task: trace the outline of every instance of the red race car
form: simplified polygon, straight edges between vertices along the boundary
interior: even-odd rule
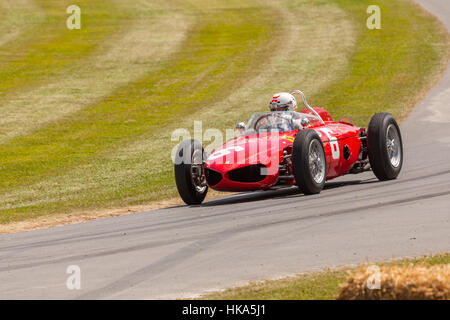
[[[199,141],[195,140],[184,140],[178,147],[175,159],[175,180],[180,195],[186,204],[200,204],[205,198],[208,187],[220,191],[243,191],[266,190],[283,186],[297,185],[304,194],[317,194],[322,190],[326,181],[350,173],[360,173],[371,169],[379,180],[394,180],[400,172],[403,161],[403,149],[400,129],[394,118],[389,113],[377,113],[372,117],[367,129],[355,126],[346,118],[336,122],[326,110],[309,106],[303,93],[297,90],[292,92],[301,95],[306,108],[300,112],[292,111],[276,111],[257,113],[252,116],[247,124],[238,123],[237,128],[240,132],[240,136],[229,141],[215,151],[208,157]]]

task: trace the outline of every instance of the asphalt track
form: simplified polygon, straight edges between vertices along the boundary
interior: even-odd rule
[[[188,297],[198,293],[245,283],[250,280],[266,279],[330,267],[409,256],[450,251],[450,74],[448,71],[439,85],[429,92],[425,99],[401,126],[405,149],[405,164],[398,180],[378,183],[371,172],[359,175],[350,175],[329,182],[320,195],[306,197],[293,190],[242,194],[208,202],[201,206],[171,208],[50,229],[0,236],[0,298],[81,299],[165,298]],[[450,6],[447,0],[419,0],[420,4],[437,16],[450,28]],[[66,285],[68,265],[78,265],[81,270],[81,290],[68,290]]]

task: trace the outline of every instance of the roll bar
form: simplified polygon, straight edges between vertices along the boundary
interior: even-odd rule
[[[302,96],[302,98],[303,102],[307,109],[309,109],[319,120],[323,125],[324,123],[324,122],[320,115],[310,106],[309,105],[303,92],[299,90],[294,90],[289,93],[291,94],[298,94]]]

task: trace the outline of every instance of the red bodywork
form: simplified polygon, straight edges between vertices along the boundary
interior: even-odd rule
[[[292,185],[296,183],[289,171],[289,156],[292,152],[292,145],[298,130],[283,132],[262,133],[238,137],[229,141],[221,147],[216,149],[212,155],[205,161],[205,171],[208,185],[215,190],[224,191],[236,191],[263,190],[268,189],[276,185]],[[350,123],[344,122],[335,122],[326,110],[319,108],[313,108],[318,112],[325,123],[313,121],[304,129],[313,129],[318,133],[322,140],[326,156],[327,171],[326,176],[327,180],[347,174],[361,158],[360,155],[363,149],[363,139],[365,139],[365,129],[357,127]],[[249,166],[253,166],[261,171],[260,177],[255,179],[247,179],[241,171],[233,171]],[[282,180],[279,179],[280,173],[280,164],[285,165],[287,172],[283,174]],[[300,113],[311,114],[309,110],[305,109]],[[256,171],[247,171],[254,173]],[[246,179],[250,181],[241,181]]]

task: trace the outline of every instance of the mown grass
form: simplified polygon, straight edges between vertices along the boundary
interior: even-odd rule
[[[442,71],[448,56],[448,37],[441,24],[407,0],[379,1],[382,9],[382,30],[367,30],[365,26],[366,10],[371,1],[330,0],[224,1],[198,0],[187,2],[170,0],[171,8],[162,7],[152,11],[154,15],[180,12],[191,20],[187,38],[166,60],[149,60],[142,68],[149,68],[139,79],[114,89],[105,97],[100,95],[82,108],[0,143],[0,223],[6,223],[43,215],[96,208],[128,206],[176,196],[170,154],[174,142],[170,142],[171,131],[178,127],[192,128],[193,120],[202,119],[206,125],[223,129],[255,112],[267,109],[267,98],[272,92],[299,88],[304,89],[313,105],[327,107],[336,118],[345,115],[354,118],[358,124],[365,125],[375,111],[390,111],[397,117],[404,117]],[[11,95],[26,92],[39,83],[59,78],[64,70],[72,70],[89,56],[122,25],[130,25],[145,13],[123,0],[117,10],[103,2],[86,2],[79,5],[93,11],[83,23],[83,34],[71,33],[64,29],[66,2],[53,0],[43,6],[49,16],[41,25],[46,34],[38,35],[35,29],[24,37],[34,38],[29,44],[20,39],[15,46],[0,48],[6,52],[0,58],[0,86],[5,103]]]
[[[228,289],[220,292],[215,292],[203,296],[199,299],[224,300],[326,300],[337,299],[339,292],[339,286],[345,282],[347,278],[356,268],[346,268],[306,274],[279,280],[275,280],[253,283],[246,286]],[[404,259],[396,261],[379,263],[376,265],[393,266],[421,265],[424,266],[443,265],[450,264],[450,254],[440,254],[410,259]]]
[[[382,25],[382,30],[368,30],[363,22],[367,16],[362,8],[372,3],[368,1],[336,0],[339,5],[346,8],[359,28],[360,39],[351,60],[347,75],[327,88],[312,97],[312,103],[325,106],[331,112],[334,117],[349,116],[360,126],[366,126],[372,114],[378,112],[390,112],[399,120],[404,119],[413,108],[419,99],[436,80],[436,75],[444,70],[448,60],[448,35],[446,31],[438,21],[432,18],[430,14],[420,9],[418,5],[409,0],[389,1],[381,1],[377,2],[381,9]]]
[[[102,152],[121,145],[126,145],[145,133],[152,132],[156,137],[160,134],[159,129],[167,123],[196,111],[198,107],[212,103],[215,98],[222,98],[239,84],[238,80],[257,65],[265,55],[260,49],[269,49],[264,44],[272,39],[271,29],[274,13],[264,6],[248,8],[235,6],[222,8],[194,6],[191,11],[196,21],[183,45],[175,55],[158,70],[122,88],[101,101],[66,118],[60,122],[54,123],[31,134],[15,138],[1,145],[2,163],[0,170],[0,190],[6,190],[40,181],[87,162],[102,162]],[[50,206],[44,205],[16,208],[11,211],[16,213],[15,219],[19,218],[21,212],[51,210]],[[7,214],[9,210],[4,210],[1,219],[10,220],[12,216]],[[67,205],[65,200],[56,204],[52,203],[54,209]],[[160,146],[162,152],[165,146]]]

